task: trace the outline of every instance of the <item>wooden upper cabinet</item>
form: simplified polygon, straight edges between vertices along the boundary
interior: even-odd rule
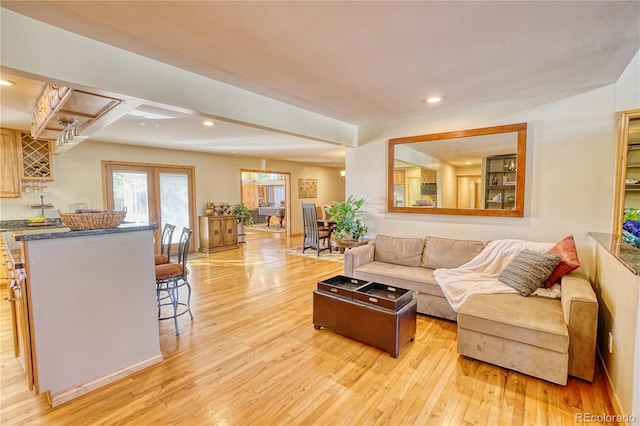
[[[9,129],[0,129],[1,134],[0,151],[0,198],[17,198],[21,196],[20,180],[22,176],[22,158],[20,132]]]
[[[421,183],[436,183],[437,181],[437,174],[436,170],[429,169],[425,168],[421,168]]]
[[[403,170],[394,170],[394,185],[404,185],[405,183],[405,171]]]

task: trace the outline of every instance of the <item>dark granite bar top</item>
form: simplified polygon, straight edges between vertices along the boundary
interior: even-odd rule
[[[48,218],[46,223],[31,223],[24,219],[4,220],[0,220],[0,232],[12,231],[28,229],[46,229],[60,227],[64,226],[60,218]]]
[[[13,236],[15,241],[30,241],[50,239],[88,236],[97,235],[102,235],[118,233],[151,230],[157,229],[157,224],[139,224],[123,224],[117,227],[112,228],[89,230],[72,231],[68,228],[43,229],[35,230],[29,230],[13,231]]]
[[[622,238],[609,233],[605,233],[589,232],[589,235],[604,248],[608,251],[635,275],[640,275],[640,249],[637,248],[623,241]]]
[[[80,237],[84,236],[112,234],[116,233],[140,231],[157,229],[157,224],[123,224],[115,228],[78,231],[72,231],[67,227],[51,227],[34,229],[16,228],[21,230],[6,230],[1,233],[7,250],[16,269],[21,269],[24,265],[24,261],[21,242],[59,238]]]

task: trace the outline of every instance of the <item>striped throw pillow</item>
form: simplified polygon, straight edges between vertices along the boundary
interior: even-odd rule
[[[498,276],[499,281],[515,289],[519,293],[524,296],[528,296],[541,286],[551,274],[562,259],[560,255],[537,253],[526,249],[521,251],[503,271]]]

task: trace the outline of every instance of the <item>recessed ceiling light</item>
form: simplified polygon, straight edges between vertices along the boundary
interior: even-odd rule
[[[16,84],[12,81],[2,79],[1,81],[0,79],[0,86],[11,87],[9,86],[13,86]]]
[[[202,123],[205,127],[206,126],[210,127],[215,125],[216,124],[212,121],[208,120],[207,121],[203,121]]]
[[[150,128],[156,128],[160,127],[160,125],[156,123],[142,122],[140,124],[141,127]]]
[[[436,103],[441,102],[444,98],[445,97],[438,96],[434,96],[426,99],[426,102],[429,103]]]
[[[463,164],[467,165],[471,165],[472,163],[469,161],[467,161]]]

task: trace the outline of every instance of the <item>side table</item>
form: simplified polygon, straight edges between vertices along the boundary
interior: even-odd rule
[[[330,240],[331,252],[334,249],[338,249],[340,253],[344,253],[345,249],[356,247],[368,244],[368,241],[341,240],[340,241],[332,239]]]

